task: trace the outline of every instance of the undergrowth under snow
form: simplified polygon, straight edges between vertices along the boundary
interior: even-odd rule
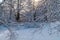
[[[12,32],[13,30],[14,36],[12,36],[12,40],[60,40],[60,22],[58,21],[56,22],[44,23],[26,23],[28,22],[24,23],[22,23],[19,25],[18,23],[17,27],[11,27],[13,28]],[[0,40],[10,40],[10,34],[11,34],[7,28],[6,28],[2,25],[1,27],[0,25],[1,30],[0,28]],[[2,27],[3,27],[3,28],[2,29]]]

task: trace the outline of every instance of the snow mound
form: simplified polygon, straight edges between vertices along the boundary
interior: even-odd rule
[[[8,40],[10,37],[9,38],[10,34],[9,30],[2,25],[0,25],[0,40]]]
[[[12,40],[60,40],[60,22],[59,21],[56,21],[56,22],[49,22],[49,23],[45,23],[43,22],[43,23],[28,23],[26,22],[26,23],[22,23],[15,26],[13,25],[14,27],[11,27],[13,29],[12,31],[14,35],[12,35]],[[9,30],[6,28],[5,29],[3,28],[3,32],[2,29],[0,30],[2,32],[0,33],[0,40],[10,40],[10,33]],[[1,28],[1,27],[0,28]]]

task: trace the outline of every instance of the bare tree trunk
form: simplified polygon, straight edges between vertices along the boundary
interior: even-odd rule
[[[17,3],[18,1],[17,8],[17,12],[16,17],[17,23],[19,21],[20,17],[19,9],[19,5],[20,1],[18,0]]]
[[[9,20],[11,20],[12,14],[12,0],[10,0],[10,4],[11,2],[10,7],[10,16]]]
[[[36,19],[36,10],[35,6],[35,2],[34,0],[32,6],[33,4],[33,12],[34,10],[33,15],[33,21],[37,20]]]

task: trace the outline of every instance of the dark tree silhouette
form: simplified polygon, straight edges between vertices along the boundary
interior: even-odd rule
[[[20,17],[18,16],[20,16],[18,11],[16,15],[16,19],[18,22]]]
[[[20,0],[17,0],[18,4],[17,2],[17,10],[16,19],[18,23],[20,20],[19,21],[20,17],[20,7],[19,9],[20,5]]]

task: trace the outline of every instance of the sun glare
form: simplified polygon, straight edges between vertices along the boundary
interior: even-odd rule
[[[35,2],[38,2],[40,0],[35,0]]]
[[[35,8],[37,7],[38,3],[40,0],[33,0]]]

